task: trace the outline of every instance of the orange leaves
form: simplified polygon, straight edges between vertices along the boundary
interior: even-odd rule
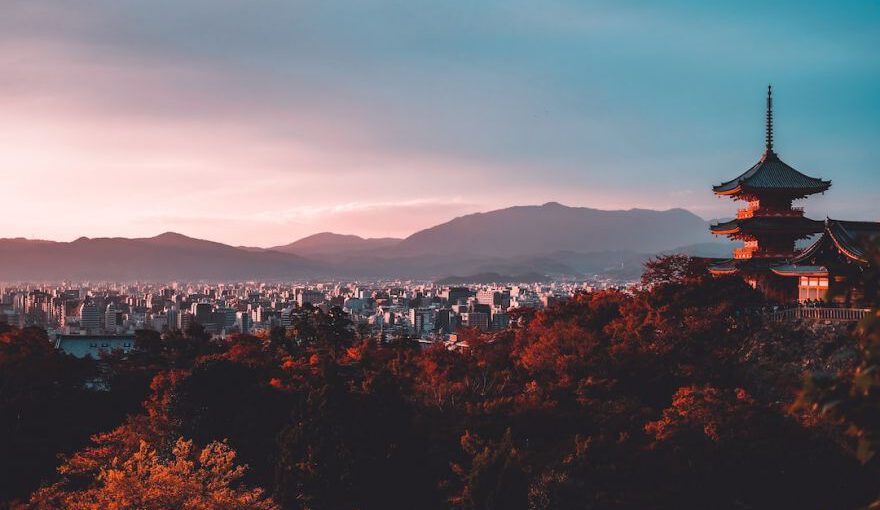
[[[742,388],[731,390],[721,390],[709,385],[703,386],[691,386],[679,388],[674,395],[670,407],[665,408],[660,419],[646,424],[644,429],[657,443],[683,437],[690,433],[699,432],[711,441],[718,442],[725,435],[733,435],[744,432],[743,426],[747,425],[747,417],[751,411],[750,406],[754,403],[750,395]]]
[[[600,366],[605,364],[606,354],[602,340],[596,332],[584,327],[576,318],[564,320],[557,320],[546,325],[541,321],[535,321],[529,327],[518,332],[516,342],[516,347],[513,353],[515,362],[527,371],[534,378],[538,378],[550,386],[566,388],[575,386],[580,379],[586,375],[591,366]]]
[[[121,509],[134,508],[146,509],[185,508],[205,510],[241,509],[273,510],[278,508],[272,500],[266,497],[261,489],[250,489],[240,483],[247,467],[235,465],[235,453],[226,443],[214,442],[199,451],[195,450],[192,442],[180,438],[172,448],[170,458],[165,458],[143,440],[136,450],[125,457],[115,457],[100,469],[84,490],[70,490],[62,483],[40,490],[32,497],[31,504],[38,508],[62,508],[74,510]]]
[[[475,434],[467,430],[466,430],[460,438],[460,444],[463,450],[470,455],[474,455],[485,447],[483,441]]]

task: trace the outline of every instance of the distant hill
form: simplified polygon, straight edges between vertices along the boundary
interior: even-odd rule
[[[504,283],[534,283],[543,282],[548,280],[547,276],[539,273],[528,273],[520,275],[504,275],[494,272],[488,272],[484,273],[480,273],[468,276],[451,276],[439,279],[435,283],[442,285],[481,284]]]
[[[665,250],[661,253],[665,254],[680,253],[696,257],[717,258],[728,258],[732,257],[732,251],[737,244],[726,239],[720,239],[714,242],[699,243],[680,247],[670,250]]]
[[[345,235],[325,232],[312,235],[282,246],[278,246],[268,249],[288,253],[292,253],[305,256],[325,254],[360,253],[379,250],[393,247],[400,243],[401,239],[393,238],[364,238],[354,235]]]
[[[522,206],[463,216],[415,233],[406,238],[366,238],[324,232],[281,246],[265,249],[246,246],[235,247],[169,232],[150,238],[81,238],[69,243],[22,239],[0,239],[0,280],[117,279],[296,279],[316,277],[358,278],[363,277],[397,277],[433,279],[447,275],[478,275],[488,273],[502,275],[613,275],[623,278],[637,277],[645,260],[656,253],[682,252],[700,256],[729,256],[730,242],[715,240],[708,231],[708,223],[684,209],[657,211],[637,209],[612,211],[566,206],[553,202],[538,206]]]
[[[659,211],[637,209],[610,211],[579,207],[569,207],[553,202],[538,206],[519,206],[483,213],[470,214],[418,232],[408,237],[393,248],[398,255],[439,254],[476,254],[506,257],[543,254],[558,251],[588,252],[611,251],[629,251],[641,253],[653,253],[681,246],[710,241],[712,238],[703,219],[683,209]]]
[[[151,238],[80,238],[70,243],[21,239],[0,239],[0,280],[114,279],[119,280],[150,279],[198,279],[303,278],[328,272],[320,263],[295,255],[269,251],[250,251],[214,242],[196,239],[170,232]]]

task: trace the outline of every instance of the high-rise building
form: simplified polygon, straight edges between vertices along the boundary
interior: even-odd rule
[[[435,321],[435,310],[431,308],[414,308],[409,310],[409,318],[413,328],[414,335],[418,336],[429,335],[434,331]]]
[[[201,302],[192,304],[191,312],[195,321],[203,325],[213,323],[213,305],[208,302]]]
[[[476,311],[469,312],[461,313],[461,320],[462,326],[479,328],[479,329],[484,331],[489,329],[490,319],[489,313]]]
[[[297,304],[301,307],[308,303],[315,305],[319,304],[324,302],[325,296],[323,292],[315,290],[303,289],[297,295]]]
[[[506,329],[509,325],[510,322],[508,313],[494,313],[492,316],[492,328],[499,330]]]
[[[295,308],[289,307],[282,310],[280,316],[280,325],[285,328],[291,327],[294,317],[295,319]]]
[[[251,318],[250,312],[236,312],[236,325],[241,333],[248,334],[251,332],[253,324]]]
[[[438,332],[446,334],[454,333],[461,324],[460,316],[450,308],[445,308],[437,311],[435,318],[435,328]]]
[[[444,297],[451,306],[462,302],[466,302],[469,297],[473,296],[473,292],[466,287],[452,287],[445,290],[441,293],[441,297]]]
[[[169,329],[181,329],[179,308],[175,303],[170,305],[166,305],[165,309],[165,313],[167,317],[167,324]]]
[[[113,303],[107,305],[104,316],[104,328],[109,332],[115,332],[116,328],[121,325],[121,313],[118,311]]]
[[[101,314],[97,305],[93,302],[89,301],[81,305],[79,312],[79,320],[80,328],[89,331],[99,330],[101,327]]]
[[[218,323],[223,329],[228,331],[234,329],[236,322],[236,310],[232,308],[223,306],[225,307],[218,308],[214,314],[215,315],[214,322]]]

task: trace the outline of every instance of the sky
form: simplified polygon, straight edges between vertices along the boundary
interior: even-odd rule
[[[151,0],[0,0],[0,236],[70,241],[81,236],[148,237],[168,230],[236,245],[274,246],[323,230],[372,237],[405,235],[467,213],[554,201],[568,205],[608,209],[683,207],[707,219],[730,216],[738,205],[712,195],[711,186],[746,171],[762,154],[766,86],[774,84],[775,148],[783,160],[807,174],[833,180],[831,191],[802,203],[813,218],[880,219],[880,5],[874,1],[776,2],[498,0],[438,1],[406,0]]]

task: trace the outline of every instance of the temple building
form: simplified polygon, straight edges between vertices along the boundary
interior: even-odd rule
[[[833,281],[850,289],[834,294],[849,303],[859,297],[850,290],[868,264],[864,244],[880,233],[880,222],[817,221],[807,218],[802,207],[793,206],[794,201],[829,190],[831,181],[805,175],[782,161],[773,149],[772,89],[768,86],[766,124],[766,145],[764,153],[756,164],[734,179],[713,187],[714,194],[745,202],[746,206],[737,211],[736,219],[711,225],[712,233],[743,241],[745,245],[734,250],[734,258],[711,265],[709,269],[712,274],[739,274],[751,285],[761,290],[770,298],[779,301],[827,300]],[[824,234],[812,245],[800,253],[796,248],[798,242],[820,233]]]
[[[797,283],[798,301],[835,301],[849,306],[859,304],[863,297],[860,282],[864,281],[864,274],[871,266],[871,256],[866,248],[880,240],[880,222],[847,221],[827,219],[824,225],[824,231],[819,239],[785,264],[771,267],[773,273],[780,276],[794,278]]]

